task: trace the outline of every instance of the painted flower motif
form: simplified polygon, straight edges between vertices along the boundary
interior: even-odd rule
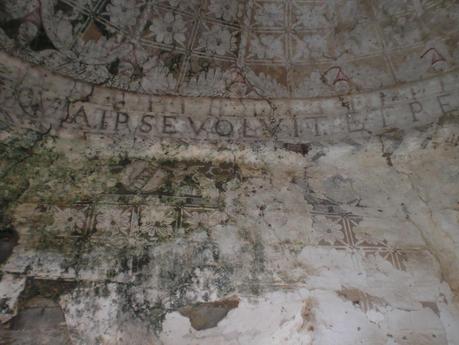
[[[78,231],[84,228],[86,216],[84,211],[76,209],[68,208],[63,209],[57,208],[54,217],[54,226],[58,228],[58,230],[64,230],[68,232]]]
[[[67,15],[62,11],[60,10],[53,14],[53,16],[48,20],[52,20],[53,24],[51,31],[51,36],[54,36],[55,40],[61,45],[67,47],[66,41],[69,41],[80,28],[79,24],[72,25],[72,17]]]
[[[226,92],[226,82],[229,78],[228,73],[224,72],[219,68],[211,69],[207,71],[204,71],[188,82],[184,89],[185,93],[190,96],[223,96]]]
[[[263,5],[255,12],[255,22],[263,26],[274,26],[278,24],[282,23],[283,17],[283,3],[268,3]]]
[[[278,59],[283,57],[283,44],[281,38],[271,35],[261,35],[256,37],[251,40],[251,48],[250,46],[251,56],[263,59],[273,59],[278,58]]]
[[[185,33],[186,29],[186,25],[181,16],[179,15],[175,15],[169,12],[162,17],[155,18],[152,24],[149,28],[150,30],[155,36],[156,41],[161,43],[170,44],[175,42],[184,45],[186,38]]]
[[[111,3],[107,7],[107,11],[110,17],[111,23],[121,28],[127,27],[131,27],[135,25],[140,14],[140,9],[135,0],[111,0]]]
[[[181,0],[169,0],[169,5],[174,8],[179,8],[183,9],[187,8],[196,9],[199,5],[199,0],[185,0],[187,1]]]
[[[23,17],[31,13],[36,9],[39,8],[40,4],[39,0],[2,0],[2,15],[7,14],[9,17],[14,19]]]
[[[259,97],[261,93],[263,96],[270,97],[268,96],[275,97],[287,97],[289,93],[288,92],[287,88],[274,78],[261,72],[258,76],[252,71],[247,72],[247,78],[250,82],[257,90],[257,92],[252,91],[249,95],[253,97]]]
[[[294,27],[313,29],[333,25],[335,20],[334,11],[324,4],[323,6],[294,6],[294,13],[296,18],[298,22],[294,23]]]
[[[114,36],[108,39],[102,35],[97,41],[93,40],[84,41],[81,37],[77,42],[77,47],[74,51],[78,51],[81,60],[88,64],[101,64],[101,61],[110,62],[116,59],[117,56],[124,54],[129,51],[129,46],[118,41],[117,37]]]
[[[132,212],[120,209],[106,208],[97,213],[96,218],[96,229],[103,232],[127,234],[129,231],[131,219],[131,213]]]
[[[74,1],[77,6],[78,7],[82,8],[86,7],[90,9],[91,10],[95,10],[100,1],[97,0],[74,0]]]
[[[191,212],[187,213],[186,222],[190,228],[194,230],[202,228],[207,229],[215,226],[222,223],[227,219],[226,215],[221,212],[216,211],[214,212],[198,212],[194,211],[196,212]]]
[[[170,92],[175,89],[177,82],[173,75],[163,63],[159,62],[157,58],[154,57],[147,60],[143,66],[143,76],[141,82],[141,86],[144,91],[150,93]]]
[[[17,40],[22,46],[26,46],[27,45],[35,38],[38,33],[38,28],[34,23],[30,22],[25,22],[20,25],[18,32]]]
[[[238,0],[230,0],[232,1],[224,0],[211,0],[209,7],[209,12],[216,16],[217,18],[221,18],[226,21],[232,21],[236,16],[238,12],[239,4]]]
[[[80,72],[80,77],[84,77],[84,80],[94,83],[101,83],[105,81],[109,78],[109,73],[107,69],[104,65],[84,65],[84,69]]]
[[[403,16],[408,16],[414,17],[416,13],[415,4],[411,2],[407,1],[391,0],[386,0],[386,1],[378,3],[379,11],[381,11],[384,15],[392,17]]]
[[[316,239],[320,242],[321,240],[331,245],[335,244],[335,242],[344,240],[344,234],[341,230],[341,225],[334,220],[328,218],[324,216],[316,216],[313,227],[316,234]]]
[[[190,226],[192,229],[205,228],[207,224],[208,215],[206,213],[202,212],[191,212],[189,216],[189,218],[187,218],[187,222]]]
[[[229,53],[233,49],[236,44],[236,40],[233,34],[228,30],[222,27],[214,26],[208,31],[202,34],[202,36],[200,39],[200,46],[205,48],[206,51],[212,54],[223,55]]]
[[[307,35],[301,39],[298,37],[294,36],[295,48],[296,46],[295,52],[293,55],[292,59],[296,61],[306,59],[317,58],[321,58],[326,55],[327,51],[327,43],[326,38],[322,35],[314,34],[310,34],[312,35]]]
[[[174,233],[174,224],[176,220],[174,210],[162,208],[150,208],[142,210],[142,211],[139,223],[139,230],[141,235],[151,240],[160,239],[167,239],[173,237]]]

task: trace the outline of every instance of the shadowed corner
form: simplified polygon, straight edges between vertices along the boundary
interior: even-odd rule
[[[0,229],[0,265],[6,262],[9,257],[12,253],[15,246],[17,245],[18,241],[18,235],[17,233],[14,229],[10,228]]]

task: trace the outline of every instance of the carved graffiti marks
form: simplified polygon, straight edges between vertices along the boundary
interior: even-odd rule
[[[431,61],[431,66],[435,71],[440,72],[444,71],[447,69],[447,65],[448,65],[447,61],[439,51],[435,48],[429,48],[421,57],[421,59],[428,58],[430,55]]]

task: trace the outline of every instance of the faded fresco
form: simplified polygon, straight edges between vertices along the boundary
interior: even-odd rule
[[[459,345],[459,105],[458,36],[459,6],[457,1],[438,0],[368,1],[81,0],[1,1],[0,10],[0,345],[436,345]]]

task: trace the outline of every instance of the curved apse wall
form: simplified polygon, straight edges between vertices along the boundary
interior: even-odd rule
[[[163,1],[75,0],[5,1],[0,4],[0,234],[0,343],[13,344],[143,345],[242,344],[309,344],[454,345],[459,343],[457,294],[459,290],[459,109],[457,61],[458,4],[454,1]]]

